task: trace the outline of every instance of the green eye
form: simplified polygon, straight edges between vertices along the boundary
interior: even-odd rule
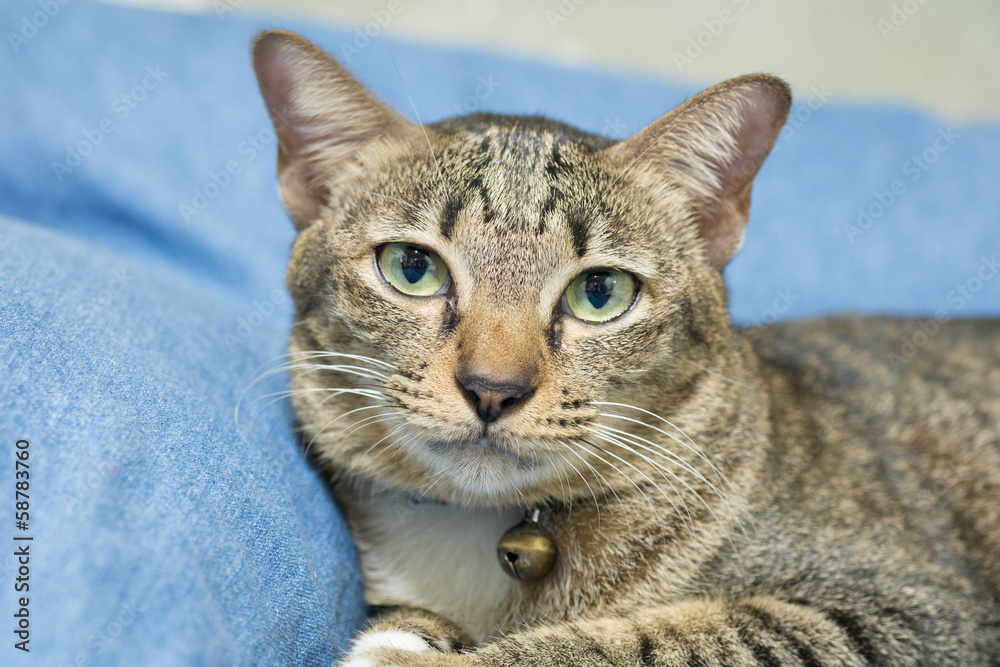
[[[636,292],[636,282],[632,275],[615,269],[599,269],[580,274],[570,284],[565,293],[564,301],[566,309],[574,316],[586,322],[604,322],[619,316],[627,310],[633,302]]]
[[[385,279],[395,288],[406,295],[420,297],[432,296],[438,293],[448,280],[449,274],[445,264],[438,255],[414,246],[400,243],[392,243],[384,246],[378,251],[378,264]]]

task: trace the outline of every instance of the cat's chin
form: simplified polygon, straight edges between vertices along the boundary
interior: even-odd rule
[[[525,491],[544,485],[554,473],[548,461],[541,461],[487,436],[458,441],[433,441],[426,445],[426,454],[432,467],[438,470],[443,484],[446,479],[452,488],[467,501],[479,504],[496,505],[523,501]]]
[[[503,465],[508,467],[512,464],[518,468],[526,470],[537,467],[540,463],[535,459],[515,451],[511,447],[487,435],[468,440],[456,441],[432,441],[427,447],[434,455],[447,458],[456,463],[463,464],[473,463],[485,466],[494,465]]]

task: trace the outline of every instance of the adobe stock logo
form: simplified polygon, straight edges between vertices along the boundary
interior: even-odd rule
[[[264,324],[266,320],[274,314],[276,307],[286,303],[289,298],[286,292],[276,289],[271,293],[270,298],[263,301],[254,301],[253,308],[246,316],[238,318],[235,334],[226,333],[223,340],[229,350],[233,351],[251,337],[255,331]]]
[[[193,189],[191,199],[178,205],[179,214],[186,224],[203,212],[243,173],[244,168],[266,149],[277,137],[270,127],[261,128],[256,134],[249,135],[236,146],[236,159],[229,159],[218,171],[210,170],[207,179],[199,186]]]
[[[946,300],[950,307],[938,309],[932,317],[921,320],[909,333],[903,336],[897,352],[890,352],[887,357],[891,367],[896,373],[905,373],[908,369],[909,365],[919,352],[929,344],[939,331],[941,325],[957,317],[966,306],[970,302],[1000,273],[1000,263],[995,255],[990,257],[982,256],[978,265],[967,277],[964,281],[957,283],[946,295]]]
[[[885,190],[877,190],[873,192],[873,199],[867,205],[858,207],[856,223],[844,223],[843,230],[849,242],[853,244],[857,238],[863,235],[881,219],[907,191],[906,182],[900,178],[892,181]],[[900,166],[902,173],[912,183],[916,183],[938,160],[942,155],[950,149],[961,135],[950,127],[938,129],[935,138],[931,144],[921,152],[912,156]]]
[[[744,12],[751,6],[751,0],[731,0],[731,4],[735,5],[739,11],[724,8],[716,17],[702,21],[704,29],[688,37],[686,46],[682,52],[674,50],[672,57],[678,72],[683,72],[685,68],[692,64],[706,52],[723,34],[729,26],[735,23],[740,13]]]
[[[7,32],[8,41],[14,53],[19,53],[20,49],[36,36],[61,10],[64,5],[68,4],[71,0],[38,0],[37,5],[41,10],[22,17],[18,32]]]
[[[544,14],[551,30],[554,32],[559,24],[564,22],[575,13],[578,7],[584,4],[588,0],[561,0],[558,5],[558,12],[551,10],[546,10]]]
[[[126,289],[134,277],[128,273],[128,269],[118,269],[112,272],[111,277],[105,288],[100,291],[98,295],[88,301],[78,305],[77,311],[80,316],[95,316],[109,307],[115,297]]]
[[[482,103],[489,99],[496,90],[503,85],[502,82],[495,81],[492,73],[485,77],[479,76],[477,80],[478,82],[473,92],[474,94],[466,97],[459,103],[454,104],[448,111],[451,115],[458,115],[471,113],[479,109]]]
[[[402,0],[390,0],[381,10],[374,10],[369,13],[373,20],[368,21],[362,26],[355,26],[353,33],[353,39],[349,42],[341,42],[339,46],[342,59],[346,64],[350,64],[353,58],[358,55],[372,43],[373,39],[377,38],[391,23],[395,17],[405,9]]]
[[[754,341],[760,336],[760,327],[772,324],[791,309],[793,305],[800,298],[787,287],[783,289],[778,289],[774,292],[775,296],[769,308],[762,310],[759,315],[753,318],[743,327],[744,333],[749,340]]]
[[[71,173],[83,163],[103,142],[106,137],[114,132],[116,128],[115,120],[110,117],[104,117],[95,126],[82,132],[82,138],[66,147],[66,156],[63,162],[53,161],[51,166],[58,181],[62,181],[65,176]],[[164,71],[158,66],[147,66],[139,82],[129,90],[116,97],[110,104],[110,110],[119,121],[125,121],[142,102],[170,76],[169,72]]]
[[[897,32],[908,23],[911,17],[917,13],[928,0],[904,0],[899,4],[893,4],[888,20],[884,19],[880,19],[875,23],[884,41],[887,41],[892,33]]]

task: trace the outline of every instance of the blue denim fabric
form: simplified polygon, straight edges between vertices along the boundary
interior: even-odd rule
[[[695,88],[600,72],[561,69],[494,55],[448,51],[362,38],[363,32],[274,19],[156,13],[83,2],[15,0],[0,6],[0,228],[0,575],[0,662],[5,665],[328,665],[363,616],[358,567],[344,524],[319,475],[302,459],[281,392],[284,374],[252,382],[280,363],[292,311],[281,277],[294,233],[274,192],[275,139],[256,90],[248,53],[253,34],[270,26],[297,30],[329,49],[388,101],[412,117],[407,91],[424,122],[474,110],[544,114],[616,137],[629,135],[695,92]],[[757,181],[747,245],[727,270],[735,320],[747,323],[845,310],[954,317],[1000,313],[1000,285],[993,263],[1000,252],[1000,128],[994,124],[953,126],[905,109],[850,105],[821,88],[801,90],[788,127]],[[14,649],[17,609],[15,535],[30,535],[30,655]],[[30,441],[30,522],[23,533],[14,526],[15,444]]]
[[[4,437],[0,484],[4,500],[0,663],[7,665],[326,665],[363,616],[359,573],[347,531],[323,483],[300,455],[284,405],[265,396],[282,389],[284,377],[275,376],[246,391],[260,364],[280,354],[291,314],[285,297],[243,342],[233,343],[230,322],[258,320],[214,292],[110,248],[35,225],[0,218],[0,305],[0,355],[4,370],[0,437]],[[22,544],[29,544],[30,658],[14,648],[16,563],[11,555]],[[13,516],[16,440],[28,440],[30,515],[28,531],[16,530]],[[13,542],[13,535],[34,537],[31,542]],[[240,420],[234,419],[235,406],[243,401]]]

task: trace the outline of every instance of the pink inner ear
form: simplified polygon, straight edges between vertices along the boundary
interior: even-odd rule
[[[747,183],[742,193],[722,198],[707,206],[697,220],[707,259],[712,265],[721,270],[743,245],[744,234],[749,212],[751,197],[751,185]]]
[[[289,49],[286,45],[272,40],[265,41],[263,37],[256,50],[254,60],[254,66],[262,96],[269,111],[276,107],[284,107],[292,80],[292,69],[290,64]]]
[[[705,244],[706,255],[710,263],[721,270],[742,246],[750,209],[752,181],[770,152],[787,115],[790,99],[786,88],[770,85],[757,84],[736,87],[730,94],[736,96],[737,123],[729,135],[734,142],[732,159],[712,166],[718,180],[717,200],[704,209],[698,219],[700,234]]]
[[[626,165],[640,160],[662,173],[663,178],[677,183],[689,190],[697,203],[693,213],[709,262],[720,270],[741,246],[750,206],[751,183],[771,149],[786,118],[791,102],[790,90],[782,80],[765,75],[749,75],[725,82],[696,96],[627,140],[612,147],[608,153]]]
[[[310,143],[315,141],[315,137],[311,137],[296,105],[296,88],[307,85],[311,73],[317,69],[314,60],[326,57],[306,41],[290,33],[274,32],[260,36],[254,48],[254,66],[262,96],[278,137],[277,176],[280,196],[289,215],[300,230],[318,217],[322,204],[322,197],[315,187],[316,175],[308,162],[300,158],[310,150]]]
[[[733,133],[737,150],[735,158],[729,165],[720,165],[719,173],[721,188],[719,197],[745,197],[740,193],[749,186],[759,169],[770,152],[783,124],[788,111],[787,106],[790,101],[776,96],[774,90],[760,86],[756,86],[740,92],[740,96],[745,100],[740,122]],[[747,213],[749,209],[749,192],[747,189],[745,208]]]
[[[412,134],[409,123],[400,118],[373,97],[329,56],[306,40],[290,33],[276,31],[263,34],[254,45],[254,66],[262,95],[278,136],[278,179],[281,196],[287,210],[300,229],[314,221],[330,198],[324,185],[359,149],[376,140],[387,137],[405,138]]]
[[[280,144],[287,157],[295,157],[308,150],[308,144],[311,138],[305,122],[296,106],[296,88],[303,85],[309,71],[317,68],[312,61],[317,57],[325,58],[322,53],[310,53],[316,48],[296,36],[284,33],[268,33],[260,38],[255,46],[254,65],[260,89],[269,115],[276,129]]]
[[[286,210],[299,230],[307,226],[318,218],[328,194],[325,187],[315,184],[309,165],[301,160],[295,161],[289,159],[283,147],[279,145],[278,156],[277,175],[279,195]]]

